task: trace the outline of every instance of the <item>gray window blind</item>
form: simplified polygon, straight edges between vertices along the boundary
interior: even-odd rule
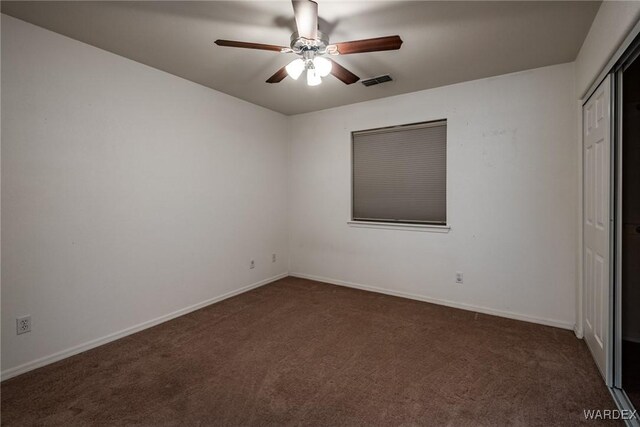
[[[358,132],[353,133],[352,215],[354,220],[393,222],[424,223],[446,224],[446,120],[416,125]]]

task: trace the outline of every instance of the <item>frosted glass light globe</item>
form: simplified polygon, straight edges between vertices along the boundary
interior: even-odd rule
[[[332,69],[332,62],[329,60],[323,57],[317,57],[313,59],[313,63],[316,70],[320,77],[325,77],[330,74],[330,73]]]
[[[315,86],[321,84],[322,80],[316,69],[311,68],[307,70],[307,82],[308,86]]]
[[[285,68],[288,75],[296,81],[305,69],[305,64],[303,60],[299,58],[293,61],[286,66]]]

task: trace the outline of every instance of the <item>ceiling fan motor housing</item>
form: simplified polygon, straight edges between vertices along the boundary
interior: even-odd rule
[[[293,52],[300,55],[307,56],[311,56],[311,58],[316,55],[321,55],[328,53],[327,48],[329,45],[329,37],[319,31],[317,33],[318,37],[314,40],[304,38],[299,36],[298,32],[294,32],[291,36],[291,41],[290,45]],[[305,55],[305,52],[310,52]]]

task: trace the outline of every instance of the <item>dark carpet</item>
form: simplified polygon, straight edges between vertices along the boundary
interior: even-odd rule
[[[122,339],[6,381],[1,385],[2,425],[383,425],[597,425],[584,419],[583,409],[616,408],[583,342],[569,331],[294,278],[287,278]]]

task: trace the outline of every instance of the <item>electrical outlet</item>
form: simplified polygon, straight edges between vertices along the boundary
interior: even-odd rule
[[[276,255],[274,252],[272,255],[272,263],[275,263],[277,259]]]
[[[463,284],[463,273],[461,272],[456,272],[455,275],[455,282],[459,284]]]
[[[27,316],[23,316],[16,319],[17,334],[20,335],[31,331],[31,317],[32,316],[28,315]]]
[[[256,261],[252,260],[250,262],[250,267],[248,268],[253,269],[255,268],[255,262]]]

